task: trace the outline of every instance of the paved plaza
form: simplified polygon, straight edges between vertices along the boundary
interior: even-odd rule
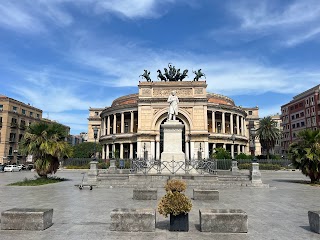
[[[189,215],[190,223],[190,231],[182,233],[168,231],[169,219],[157,214],[156,232],[150,233],[137,233],[115,232],[109,231],[111,210],[115,208],[156,208],[158,201],[164,193],[163,189],[158,190],[158,200],[139,201],[132,199],[132,189],[116,188],[95,188],[91,191],[87,189],[81,191],[73,185],[80,183],[82,176],[80,171],[71,171],[63,170],[58,172],[57,176],[70,179],[70,181],[35,187],[27,187],[5,186],[9,183],[33,177],[35,172],[0,173],[0,212],[16,207],[25,208],[54,208],[53,221],[53,226],[43,231],[30,231],[0,230],[0,240],[7,240],[33,240],[48,239],[52,240],[77,239],[88,239],[92,240],[107,239],[206,239],[242,240],[249,239],[261,240],[265,239],[294,240],[320,239],[320,235],[309,231],[307,210],[320,210],[320,188],[301,183],[308,180],[299,172],[279,171],[275,172],[271,171],[262,172],[263,182],[269,184],[271,188],[250,188],[224,189],[220,190],[220,201],[192,201],[193,208]],[[199,208],[219,208],[242,209],[248,213],[249,225],[249,232],[245,234],[223,234],[203,233],[199,231]],[[192,198],[192,189],[188,189],[187,195]]]

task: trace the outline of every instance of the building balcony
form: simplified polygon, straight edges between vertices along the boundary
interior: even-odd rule
[[[12,122],[10,126],[12,128],[17,128],[18,126],[18,124],[13,122]]]
[[[10,140],[9,138],[9,143],[15,143],[16,141],[16,139],[15,138],[11,138]]]
[[[22,130],[25,130],[26,126],[25,125],[21,125],[18,127]]]

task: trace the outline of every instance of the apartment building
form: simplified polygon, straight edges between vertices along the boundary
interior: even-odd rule
[[[320,125],[320,101],[319,97],[320,85],[318,85],[293,97],[293,100],[288,103],[281,106],[282,129],[283,131],[281,142],[281,151],[284,156],[287,152],[290,144],[296,140],[298,132],[304,129],[319,129]]]
[[[0,164],[8,163],[25,163],[26,157],[21,155],[19,151],[19,143],[23,137],[26,127],[33,123],[42,120],[42,110],[39,109],[32,106],[8,97],[0,94]]]

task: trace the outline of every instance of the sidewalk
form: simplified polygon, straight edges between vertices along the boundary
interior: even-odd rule
[[[80,183],[82,178],[81,171],[62,171],[57,172],[57,176],[72,179],[70,181],[35,187],[22,187],[4,186],[9,183],[22,180],[26,177],[30,178],[34,176],[35,172],[0,173],[0,212],[16,207],[25,207],[54,208],[53,226],[42,232],[0,230],[0,240],[33,240],[48,239],[52,240],[77,239],[88,239],[92,240],[107,239],[205,239],[243,240],[248,239],[262,240],[266,239],[293,240],[309,239],[320,240],[320,235],[309,231],[307,210],[320,210],[320,187],[315,187],[299,183],[299,181],[308,180],[299,172],[293,172],[283,171],[262,173],[263,183],[270,184],[270,188],[252,188],[226,189],[220,190],[220,201],[192,201],[193,208],[189,216],[190,231],[186,233],[168,232],[169,219],[157,214],[157,227],[154,233],[136,233],[114,232],[109,231],[110,221],[110,211],[115,208],[156,208],[158,201],[164,193],[164,189],[158,189],[158,200],[140,201],[132,200],[132,189],[114,188],[95,188],[91,191],[87,189],[80,190],[73,185]],[[223,234],[203,233],[199,231],[199,215],[197,211],[201,208],[226,208],[241,209],[247,212],[249,221],[249,234]],[[192,189],[188,189],[187,195],[192,198]]]

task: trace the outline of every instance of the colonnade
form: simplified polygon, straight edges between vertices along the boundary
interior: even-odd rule
[[[125,139],[117,140],[117,134],[130,133],[134,133],[138,130],[134,128],[134,124],[137,124],[137,119],[136,111],[131,111],[112,113],[102,118],[101,135],[114,135],[111,140],[109,137],[108,143],[103,144],[102,155],[103,158],[109,158],[109,156],[115,157],[116,147],[117,146],[118,157],[122,158],[126,157],[133,158],[143,158],[145,151],[148,151],[148,158],[153,159],[160,160],[160,134],[156,135],[153,140],[140,140],[138,139],[133,142],[129,138]],[[222,111],[208,110],[208,115],[211,114],[211,121],[212,129],[208,129],[208,133],[234,134],[237,136],[245,136],[245,120],[243,116],[235,113],[226,112]],[[222,139],[220,143],[213,143],[206,141],[201,142],[202,146],[202,158],[209,158],[209,152],[216,148],[216,144],[218,144],[226,149],[228,144],[230,145],[231,155],[234,156],[235,150],[238,154],[246,151],[245,147],[246,143],[241,143],[238,141],[231,143]],[[199,146],[200,142],[196,139],[192,139],[192,136],[185,135],[185,154],[187,160],[194,159],[198,157]],[[221,123],[221,128],[217,129],[219,123]],[[209,149],[209,144],[212,145],[212,149]],[[217,118],[217,115],[221,115],[221,118]],[[228,123],[230,128],[225,127]],[[209,118],[207,123],[210,123]],[[130,112],[130,118],[128,116]]]
[[[227,133],[240,135],[245,136],[245,121],[243,116],[237,114],[231,113],[227,113],[223,111],[211,111],[212,117],[211,116],[212,123],[211,121],[212,127],[212,133]],[[221,113],[221,130],[216,128],[218,127],[216,126],[219,122],[220,121],[216,121],[216,114],[217,112]],[[229,116],[230,132],[227,132],[226,129],[226,114],[230,115]],[[236,121],[234,125],[234,116],[236,117]]]

